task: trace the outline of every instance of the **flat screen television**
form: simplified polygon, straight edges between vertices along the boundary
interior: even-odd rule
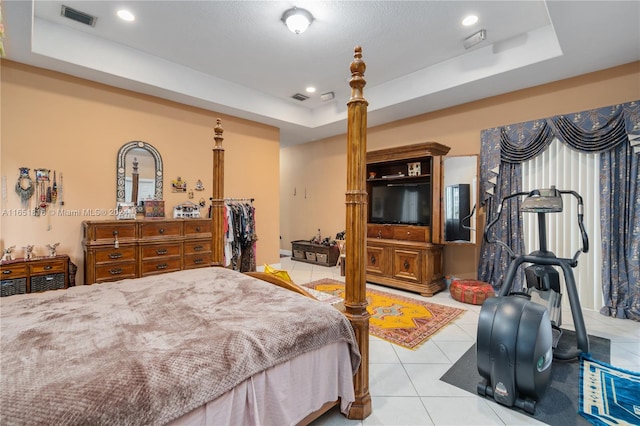
[[[400,184],[388,184],[372,186],[369,208],[369,223],[391,224],[430,225],[431,214],[430,183],[402,183]]]

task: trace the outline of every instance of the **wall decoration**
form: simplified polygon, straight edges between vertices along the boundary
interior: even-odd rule
[[[408,176],[417,176],[421,175],[421,164],[422,163],[418,162],[407,163],[408,169]]]
[[[194,203],[188,201],[174,207],[173,212],[173,218],[200,218],[200,206]]]
[[[205,190],[205,188],[201,180],[199,179],[198,179],[195,185],[195,188],[193,188],[197,191],[201,191]]]
[[[116,210],[116,220],[132,220],[136,218],[137,209],[136,207],[136,203],[130,202],[118,202]]]
[[[172,192],[186,192],[187,190],[187,182],[182,180],[180,176],[178,176],[176,180],[172,180]]]
[[[29,173],[30,168],[24,167],[19,167],[20,173],[17,181],[15,187],[16,192],[20,197],[23,208],[28,208],[30,199],[33,195],[35,191],[35,187]]]

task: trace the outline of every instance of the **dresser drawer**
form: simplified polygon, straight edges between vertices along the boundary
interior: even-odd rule
[[[26,264],[22,263],[21,264],[9,265],[4,265],[0,266],[0,278],[1,280],[23,277],[27,276],[27,268]]]
[[[184,243],[184,254],[187,255],[195,254],[210,253],[211,251],[211,241],[207,240],[208,241],[190,241]]]
[[[367,237],[371,238],[386,239],[390,239],[394,238],[393,227],[389,225],[379,224],[367,224]]]
[[[157,222],[150,221],[148,222],[142,223],[140,227],[141,231],[141,238],[143,239],[147,238],[170,237],[180,237],[181,233],[181,222],[172,221],[172,222],[165,221]]]
[[[97,249],[95,252],[95,260],[96,264],[110,263],[114,262],[127,261],[131,261],[135,260],[135,247],[131,246],[127,247],[113,248]]]
[[[211,235],[211,220],[193,220],[189,219],[184,221],[184,236],[192,236],[197,235],[202,236]]]
[[[141,247],[142,256],[142,260],[156,258],[176,256],[181,256],[181,243],[174,243],[170,244],[166,243],[160,243],[162,244],[145,245]]]
[[[96,266],[95,275],[95,281],[98,282],[114,281],[129,278],[136,278],[136,271],[135,262],[121,262],[123,263],[111,264],[112,265],[107,264]]]
[[[210,252],[206,253],[196,254],[184,256],[184,269],[190,269],[202,267],[210,266],[212,261],[212,256]]]
[[[405,227],[395,227],[394,229],[393,238],[395,239],[408,241],[427,242],[429,238],[429,232],[428,228],[424,227],[418,227],[409,226]]]
[[[182,260],[179,256],[178,258],[157,259],[151,260],[147,260],[142,262],[142,268],[141,275],[144,276],[182,270],[181,269],[181,264]]]
[[[136,239],[136,227],[134,222],[125,222],[119,223],[107,222],[105,223],[96,223],[87,228],[86,231],[85,239],[89,241],[104,240],[109,240],[114,241],[117,235],[118,240],[132,239]]]
[[[59,273],[65,271],[65,266],[64,262],[58,261],[52,261],[48,262],[39,262],[36,264],[29,265],[30,273],[31,275],[44,274]]]

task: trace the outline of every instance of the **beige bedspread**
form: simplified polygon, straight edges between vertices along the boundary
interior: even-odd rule
[[[0,424],[163,424],[217,397],[255,373],[333,341],[347,340],[352,346],[352,365],[354,373],[360,360],[352,329],[345,317],[333,308],[280,288],[224,268],[202,268],[113,283],[98,284],[36,294],[0,298],[1,323],[0,370]]]

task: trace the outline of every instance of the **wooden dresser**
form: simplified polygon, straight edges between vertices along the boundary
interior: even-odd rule
[[[84,221],[82,225],[85,269],[85,284],[91,284],[145,276],[187,269],[210,266],[212,261],[211,219],[181,219],[163,220],[144,220]]]
[[[69,257],[65,254],[52,257],[37,257],[27,260],[21,258],[13,260],[0,262],[0,296],[8,296],[16,294],[20,294],[67,288],[69,281]]]

